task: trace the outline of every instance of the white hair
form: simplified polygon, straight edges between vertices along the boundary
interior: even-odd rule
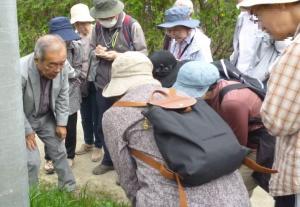
[[[174,4],[174,6],[178,7],[185,6],[183,7],[188,7],[190,10],[190,14],[191,16],[194,11],[193,6],[193,2],[190,0],[176,0]]]
[[[52,50],[52,51],[64,49],[66,48],[64,40],[61,37],[57,35],[48,34],[43,36],[38,39],[35,45],[34,52],[34,58],[43,60],[45,56],[46,51]]]

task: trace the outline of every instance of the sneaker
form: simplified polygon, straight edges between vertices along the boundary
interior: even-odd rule
[[[102,156],[102,152],[101,148],[99,148],[95,147],[93,150],[92,154],[91,159],[93,162],[99,162],[100,161]]]
[[[93,169],[92,173],[95,175],[99,175],[107,173],[109,171],[111,171],[115,169],[113,168],[115,167],[111,166],[101,164],[97,166]]]
[[[72,168],[73,167],[75,163],[74,164],[74,159],[72,159],[68,158],[67,160],[70,167]]]
[[[82,144],[80,148],[80,149],[75,152],[76,155],[80,155],[85,154],[91,151],[92,151],[93,147],[93,145],[86,144]]]
[[[48,174],[53,174],[54,172],[54,168],[52,160],[46,160],[44,167],[45,173]]]

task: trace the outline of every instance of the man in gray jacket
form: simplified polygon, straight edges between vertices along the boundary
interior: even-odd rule
[[[23,99],[23,104],[25,127],[25,135],[28,154],[28,167],[29,181],[30,185],[37,184],[38,180],[39,167],[40,163],[39,153],[35,139],[36,135],[43,141],[47,148],[49,155],[54,162],[54,167],[58,175],[58,183],[59,187],[64,187],[70,191],[75,190],[75,179],[67,161],[66,152],[63,140],[66,138],[66,127],[68,119],[69,98],[68,89],[69,91],[68,78],[68,71],[64,69],[67,56],[65,43],[60,37],[51,35],[45,35],[37,40],[35,47],[34,53],[26,56],[21,59],[21,68]]]

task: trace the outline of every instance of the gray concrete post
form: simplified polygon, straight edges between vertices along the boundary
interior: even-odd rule
[[[24,129],[23,110],[21,82],[19,64],[19,59],[18,26],[17,19],[16,0],[1,0],[0,13],[0,207],[29,207],[28,190],[28,181],[27,162]]]

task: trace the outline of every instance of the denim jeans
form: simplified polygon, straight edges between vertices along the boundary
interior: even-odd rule
[[[104,156],[101,164],[103,165],[112,166],[113,164],[108,150],[106,146],[104,141],[104,137],[102,127],[102,120],[104,112],[110,108],[113,104],[114,100],[109,98],[106,98],[102,96],[102,90],[97,90],[96,96],[96,100],[98,109],[98,135],[102,143],[104,151]]]
[[[96,90],[94,85],[93,82],[89,82],[89,88],[88,90],[89,92],[87,97],[83,97],[82,100],[81,107],[80,111],[81,115],[84,138],[85,143],[90,145],[94,144],[96,148],[102,148],[102,141],[101,141],[97,132],[98,118],[98,110],[96,100]]]

